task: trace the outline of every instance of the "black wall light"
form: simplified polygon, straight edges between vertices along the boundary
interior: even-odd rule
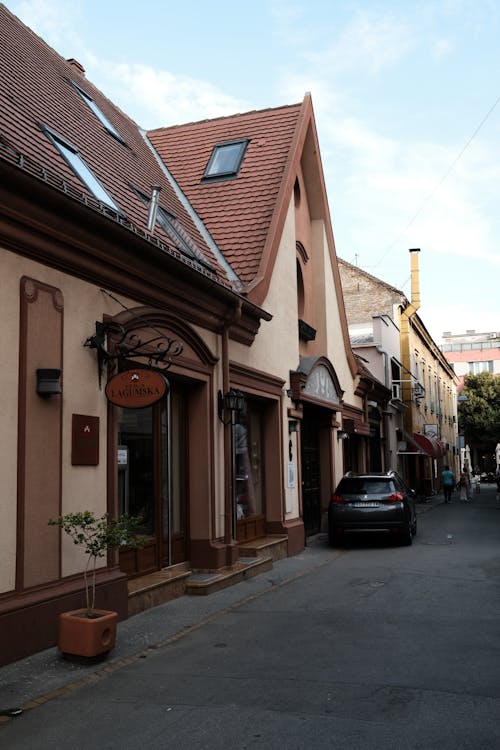
[[[61,375],[61,370],[53,368],[49,369],[41,368],[36,370],[37,382],[36,390],[39,395],[45,398],[62,393],[61,382],[60,383]]]
[[[244,395],[240,390],[230,389],[224,396],[220,390],[218,393],[218,412],[219,418],[224,424],[228,424],[234,421],[233,418],[236,414],[240,414],[244,412],[245,408],[245,399]],[[230,418],[225,418],[227,413]]]

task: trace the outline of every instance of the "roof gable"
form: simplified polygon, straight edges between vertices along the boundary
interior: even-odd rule
[[[352,374],[357,373],[357,365],[350,346],[340,280],[311,98],[307,93],[302,103],[149,131],[148,137],[162,159],[243,284],[243,290],[255,304],[262,305],[268,290],[298,170],[301,165],[309,194],[314,196],[315,212],[311,218],[324,220],[346,353]],[[231,178],[212,181],[203,178],[215,145],[245,139],[248,143],[238,173]]]
[[[250,285],[261,269],[263,255],[275,213],[302,106],[296,104],[278,108],[252,112],[150,131],[148,137],[196,211],[201,217],[210,234],[245,286]],[[238,140],[249,140],[238,174],[232,179],[207,180],[203,178],[215,145]]]

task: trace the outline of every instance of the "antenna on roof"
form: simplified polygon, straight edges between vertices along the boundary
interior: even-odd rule
[[[152,192],[149,207],[147,226],[149,232],[153,232],[154,226],[155,226],[159,200],[159,195],[161,190],[161,186],[155,185],[152,188]]]

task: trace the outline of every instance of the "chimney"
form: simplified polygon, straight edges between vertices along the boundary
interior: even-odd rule
[[[149,207],[147,226],[149,232],[154,232],[159,201],[159,195],[161,190],[161,186],[155,185],[152,188],[152,192]]]
[[[419,258],[418,254],[421,250],[419,248],[409,249],[411,256],[411,307],[413,308],[412,312],[416,312],[420,307],[420,297],[419,274]]]
[[[81,64],[75,59],[73,58],[69,58],[71,59],[67,59],[67,61],[71,67],[75,69],[75,71],[79,73],[80,75],[85,76],[85,70]]]

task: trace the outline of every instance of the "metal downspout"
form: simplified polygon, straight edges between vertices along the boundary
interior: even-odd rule
[[[390,424],[390,415],[385,408],[384,413],[384,433],[385,439],[384,443],[385,465],[385,469],[393,468],[391,465],[390,456],[390,446],[389,442]],[[392,390],[392,383],[389,382],[389,353],[383,349],[380,345],[376,345],[376,351],[384,355],[384,370],[385,386]]]
[[[236,561],[238,552],[237,543],[233,536],[234,522],[234,414],[231,414],[231,420],[224,424],[224,541],[226,548],[226,565],[233,565]],[[242,302],[239,300],[230,319],[225,323],[222,333],[222,380],[223,394],[227,393],[230,388],[229,345],[229,329],[231,325],[241,318],[242,310]]]

